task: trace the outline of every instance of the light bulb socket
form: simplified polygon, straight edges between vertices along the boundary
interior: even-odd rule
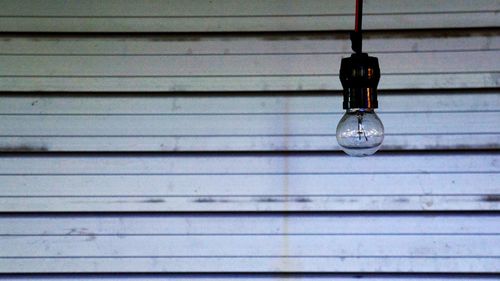
[[[347,58],[343,58],[341,62],[340,74],[340,78],[343,88],[343,109],[351,109],[355,108],[364,109],[373,109],[378,108],[377,93],[377,88],[380,78],[380,70],[377,58],[369,56],[365,53],[356,53]]]

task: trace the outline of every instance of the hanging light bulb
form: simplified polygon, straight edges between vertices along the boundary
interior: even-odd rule
[[[343,88],[343,108],[346,112],[340,121],[337,127],[336,134],[337,140],[343,151],[352,156],[366,156],[374,154],[380,147],[384,138],[384,128],[382,123],[374,111],[378,106],[377,95],[377,88],[380,77],[380,71],[377,57],[371,57],[362,52],[361,23],[362,5],[362,0],[356,0],[356,25],[355,32],[351,33],[352,48],[355,53],[349,57],[342,59],[340,71],[340,78]]]
[[[347,111],[340,121],[337,127],[337,140],[343,151],[352,156],[366,156],[374,154],[379,149],[384,137],[384,129],[381,121],[373,110],[355,109],[348,109]]]

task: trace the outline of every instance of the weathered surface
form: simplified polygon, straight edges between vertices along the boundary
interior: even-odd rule
[[[0,158],[1,177],[3,186],[0,192],[0,211],[36,212],[41,211],[154,211],[200,211],[360,211],[499,210],[500,204],[497,199],[500,195],[498,187],[499,165],[499,156],[495,154],[475,153],[477,154],[399,155],[379,155],[366,159],[348,158],[339,154],[316,155],[266,156],[257,154],[252,156],[241,155],[213,156],[194,155],[182,156],[60,157],[41,156],[33,157],[4,156]]]
[[[0,272],[21,272],[29,267],[31,272],[147,272],[271,272],[275,271],[294,272],[331,272],[334,265],[335,271],[348,272],[450,272],[496,272],[500,263],[500,250],[497,246],[500,241],[498,216],[490,215],[314,215],[268,215],[264,216],[248,215],[166,215],[150,216],[146,215],[116,216],[47,216],[43,218],[26,216],[0,217],[1,231],[0,246],[4,252],[0,256]]]
[[[339,1],[317,0],[276,0],[272,1],[256,0],[252,1],[238,0],[189,1],[181,0],[167,1],[153,0],[112,0],[104,1],[94,0],[86,1],[84,5],[77,1],[52,0],[48,1],[24,0],[11,1],[3,0],[0,4],[3,8],[0,17],[0,31],[26,31],[35,32],[54,31],[77,32],[189,32],[254,31],[333,30],[351,30],[354,16],[354,1],[343,0]],[[406,29],[476,27],[500,26],[497,14],[500,5],[496,0],[451,1],[372,0],[366,1],[364,21],[367,29]]]
[[[339,150],[335,137],[335,128],[342,115],[340,92],[329,95],[313,94],[268,96],[245,94],[226,96],[219,93],[205,96],[123,96],[115,95],[85,96],[33,95],[20,96],[2,95],[0,106],[0,150],[7,151],[216,151]],[[436,92],[432,93],[405,92],[381,94],[379,115],[385,126],[386,136],[381,150],[433,150],[500,149],[500,132],[496,123],[500,118],[500,94],[496,91],[470,91],[466,92]]]
[[[290,36],[279,35],[229,35],[221,37],[201,35],[193,36],[181,36],[177,35],[122,37],[83,36],[79,37],[62,35],[20,37],[16,36],[4,36],[0,42],[0,91],[106,91],[119,92],[142,91],[152,92],[219,91],[278,91],[337,90],[341,89],[338,73],[341,58],[350,55],[350,45],[347,36],[311,35],[306,34]],[[380,60],[382,71],[380,89],[410,89],[489,88],[499,86],[500,64],[498,30],[486,31],[441,33],[424,32],[410,33],[408,37],[399,33],[377,33],[368,37],[364,45],[365,49]],[[443,39],[436,40],[440,36],[447,36]]]

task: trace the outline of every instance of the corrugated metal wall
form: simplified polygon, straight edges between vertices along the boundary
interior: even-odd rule
[[[498,0],[456,1],[365,0],[364,24],[366,29],[365,50],[380,59],[382,74],[379,112],[387,131],[382,151],[370,158],[350,158],[340,153],[335,138],[335,127],[342,114],[338,71],[341,58],[350,55],[348,32],[353,26],[354,1],[245,1],[115,0],[105,1],[19,0],[0,3],[0,280],[149,280],[156,279],[217,281],[226,280],[402,280],[498,280],[500,271],[500,130],[500,24]]]

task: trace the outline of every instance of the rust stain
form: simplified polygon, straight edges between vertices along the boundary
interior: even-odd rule
[[[289,98],[285,98],[285,106],[284,110],[285,114],[284,126],[284,149],[288,151],[290,143],[289,145],[290,125],[291,127],[290,120],[290,100]],[[284,163],[283,170],[284,174],[283,185],[283,195],[284,195],[286,199],[288,199],[289,193],[289,176],[290,170],[289,163],[289,159],[288,155],[284,155]],[[289,208],[288,204],[287,203],[285,206],[285,210],[286,212]]]
[[[289,259],[290,253],[290,238],[288,234],[289,234],[289,219],[288,214],[285,214],[282,223],[282,234],[283,236],[281,248],[281,253],[282,257],[280,260],[280,270],[283,271],[292,271],[293,265],[290,261]]]
[[[407,198],[398,198],[394,200],[394,202],[401,203],[408,203],[409,201],[409,199]]]
[[[283,202],[288,201],[287,199],[275,198],[259,198],[254,201],[264,203],[270,203]]]
[[[89,233],[91,234],[88,234],[85,240],[86,241],[92,241],[96,240],[96,235],[93,233]]]
[[[0,146],[0,152],[42,152],[49,151],[48,147],[46,146],[22,145],[14,145],[10,146]]]
[[[312,200],[306,197],[298,197],[300,198],[296,198],[294,201],[298,203],[305,203],[312,202]]]
[[[196,199],[192,202],[199,203],[216,203],[217,201],[215,199],[211,198],[198,198]]]
[[[195,203],[228,203],[233,201],[226,199],[217,199],[209,197],[205,197],[201,198],[198,198],[192,201]]]
[[[482,198],[483,201],[486,202],[500,202],[500,195],[493,194],[491,195],[487,195]]]
[[[282,223],[282,228],[283,234],[281,254],[284,257],[280,259],[280,267],[281,271],[291,271],[298,269],[291,263],[289,258],[291,250],[290,240],[289,233],[289,219],[288,214],[285,214]],[[290,166],[289,159],[288,155],[284,155],[283,170],[284,175],[283,182],[283,187],[282,185],[284,199],[285,199],[283,209],[285,211],[289,211],[290,207],[289,208],[290,181],[289,176],[290,170]],[[284,126],[284,149],[287,150],[289,149],[290,121],[290,99],[285,97],[285,106],[284,110],[285,114]]]
[[[164,199],[156,198],[151,198],[153,199],[149,199],[140,201],[142,203],[164,203],[165,201]]]
[[[285,203],[287,202],[306,203],[311,202],[313,201],[309,198],[305,197],[290,197],[286,196],[282,198],[272,197],[267,197],[254,199],[254,201],[261,203],[276,203],[281,202]]]

